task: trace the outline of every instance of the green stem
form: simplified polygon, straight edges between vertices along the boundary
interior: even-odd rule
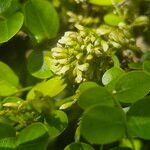
[[[80,126],[78,126],[75,133],[75,142],[79,142],[80,140]]]
[[[18,90],[15,94],[16,94],[26,91],[28,91],[33,87],[31,86],[23,88],[22,88]]]
[[[26,87],[18,90],[20,91],[18,92],[22,92],[30,90],[32,87],[33,86],[28,86],[30,87]]]
[[[122,108],[121,104],[115,99],[113,95],[112,96],[115,104],[123,113],[124,118],[123,116],[125,126],[126,134],[126,135],[130,142],[132,146],[133,150],[137,150],[135,148],[134,142],[132,137],[128,131],[127,120],[126,115]]]
[[[104,146],[105,145],[101,145],[100,148],[100,150],[103,150]]]
[[[116,10],[116,11],[121,18],[123,18],[123,16],[118,6],[117,5],[116,1],[115,0],[111,0],[112,2],[112,4]]]

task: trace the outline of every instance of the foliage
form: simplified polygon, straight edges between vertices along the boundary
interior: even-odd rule
[[[0,0],[0,150],[63,150],[121,150],[150,150],[150,98],[149,94],[150,88],[150,20],[150,0],[45,0]]]

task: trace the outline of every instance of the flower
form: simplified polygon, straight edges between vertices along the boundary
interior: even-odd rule
[[[75,0],[75,1],[77,4],[86,2],[88,0]]]
[[[68,11],[67,13],[68,19],[69,24],[70,22],[70,28],[71,30],[74,26],[71,25],[75,24],[79,24],[85,26],[89,26],[87,27],[92,26],[96,26],[97,27],[100,23],[100,17],[98,16],[94,16],[90,14],[90,15],[85,14],[83,15],[84,14],[79,14],[75,13],[72,11]],[[87,11],[86,12],[87,14]]]
[[[90,80],[95,81],[100,81],[101,79],[102,74],[109,68],[113,66],[113,62],[112,55],[118,51],[122,51],[125,49],[129,49],[130,46],[136,44],[133,42],[135,42],[133,38],[130,34],[128,34],[127,30],[123,29],[123,25],[118,28],[106,26],[102,26],[97,30],[90,28],[86,28],[80,25],[76,25],[76,27],[78,31],[71,31],[65,32],[64,36],[59,40],[56,47],[52,48],[51,53],[51,69],[56,75],[60,75],[65,77],[72,82],[76,83],[80,83],[84,81],[88,81]]]
[[[67,76],[69,80],[74,80],[75,83],[79,83],[83,81],[90,80],[94,79],[94,72],[91,71],[93,66],[100,65],[99,63],[101,63],[103,57],[109,57],[109,52],[107,52],[109,46],[108,46],[106,42],[102,40],[100,36],[99,37],[95,30],[89,30],[85,28],[82,26],[77,25],[78,32],[69,31],[65,33],[63,37],[58,41],[57,46],[57,47],[52,48],[51,53],[51,69],[55,74]],[[97,63],[98,60],[98,65]]]

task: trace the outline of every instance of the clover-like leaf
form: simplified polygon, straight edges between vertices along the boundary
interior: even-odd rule
[[[43,96],[47,96],[52,97],[56,96],[58,94],[63,91],[66,86],[66,83],[65,85],[64,80],[59,77],[56,77],[52,78],[46,81],[44,81],[40,83],[39,83],[32,88],[29,92],[27,96],[27,99],[34,99],[35,97],[35,92],[37,91],[43,94]]]
[[[82,117],[80,124],[81,131],[81,135],[88,141],[93,144],[105,144],[109,143],[114,142],[120,139],[124,136],[125,132],[124,117],[124,115],[120,109],[107,106],[96,105],[96,106],[90,108],[86,110]]]
[[[150,110],[149,112],[150,104],[150,97],[146,97],[134,103],[129,110],[127,114],[129,129],[131,133],[135,136],[145,139],[149,140],[150,138]]]
[[[17,76],[16,75],[8,65],[2,62],[0,62],[0,69],[1,67],[0,72],[0,96],[8,96],[13,94],[17,92],[18,91],[17,87],[19,83],[19,80]]]
[[[24,18],[23,14],[19,12],[17,12],[8,17],[7,18],[3,16],[0,16],[0,43],[2,43],[6,42],[10,39],[19,31],[23,24]]]
[[[127,73],[120,78],[117,82],[116,85],[116,89],[115,89],[116,94],[114,94],[115,98],[119,101],[126,103],[132,103],[142,98],[148,94],[150,90],[150,76],[144,72],[142,71],[132,71],[128,73]]]
[[[54,38],[57,34],[59,27],[59,19],[56,11],[52,4],[48,1],[44,0],[28,0],[25,4],[24,9],[25,21],[25,25],[28,29],[35,37],[38,42],[40,42],[45,39],[49,39]]]

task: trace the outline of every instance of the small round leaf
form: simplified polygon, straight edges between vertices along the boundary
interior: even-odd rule
[[[145,139],[150,140],[150,110],[149,112],[150,108],[150,97],[146,97],[134,103],[129,110],[127,114],[129,128],[132,134],[135,136]]]
[[[53,75],[51,71],[50,72],[50,68],[47,65],[46,60],[47,62],[47,56],[44,55],[44,52],[40,51],[32,51],[30,55],[29,54],[28,63],[28,69],[30,73],[31,74],[35,77],[42,79],[48,78],[52,76]]]
[[[56,11],[52,4],[48,1],[44,0],[28,0],[25,4],[24,9],[25,21],[25,25],[28,29],[35,37],[38,42],[40,42],[45,39],[49,39],[54,38],[57,34],[59,27],[59,19]]]
[[[94,105],[104,105],[113,106],[113,99],[110,93],[103,87],[99,86],[99,87],[88,88],[90,89],[86,90],[80,94],[79,98],[78,103],[83,109],[86,109]]]
[[[112,13],[105,15],[104,18],[105,23],[112,26],[117,26],[119,23],[123,21],[121,17],[119,17],[119,16]]]
[[[43,125],[45,124],[40,123],[36,122],[38,123],[33,123],[25,128],[21,131],[18,137],[17,144],[20,145],[27,143],[29,143],[36,140],[41,138],[42,139],[44,137],[49,137],[48,135],[47,128]]]
[[[119,101],[126,103],[132,103],[142,98],[148,94],[150,90],[150,76],[144,72],[142,71],[132,71],[128,73],[127,73],[120,78],[119,79],[116,84],[116,91],[115,89],[116,94],[114,94],[115,98]]]
[[[114,142],[120,139],[124,136],[125,132],[125,127],[123,117],[124,119],[124,115],[120,109],[106,106],[100,106],[98,105],[91,108],[87,109],[82,117],[80,124],[81,131],[81,135],[88,141],[93,144],[105,144],[109,143]]]
[[[9,17],[8,18],[4,17],[1,19],[0,20],[0,43],[2,43],[6,42],[10,39],[19,31],[23,24],[24,18],[23,14],[19,12],[15,13]]]

